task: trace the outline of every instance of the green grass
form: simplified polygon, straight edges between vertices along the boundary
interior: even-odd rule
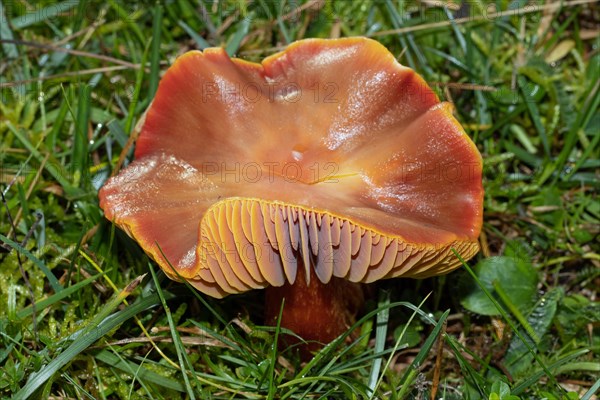
[[[163,3],[112,1],[31,2],[2,0],[0,4],[0,186],[0,398],[282,398],[355,398],[430,399],[434,390],[443,399],[594,399],[600,387],[600,240],[600,143],[600,42],[598,38],[600,11],[595,1],[533,2],[467,2],[471,8],[440,7],[446,2],[386,1],[225,1],[178,0]],[[444,99],[454,102],[455,113],[484,156],[485,212],[481,254],[451,275],[416,282],[395,280],[379,283],[355,327],[303,365],[290,350],[276,350],[283,328],[262,326],[263,296],[256,292],[217,301],[166,278],[132,240],[105,220],[98,206],[97,190],[119,164],[121,152],[130,160],[129,137],[134,126],[154,96],[161,72],[183,51],[221,45],[231,54],[256,62],[298,38],[371,35],[397,55],[400,62],[417,70]]]

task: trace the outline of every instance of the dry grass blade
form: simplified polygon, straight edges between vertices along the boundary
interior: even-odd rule
[[[457,18],[451,21],[443,21],[432,23],[428,23],[415,26],[383,31],[375,32],[367,36],[376,37],[407,33],[425,30],[447,27],[455,24],[459,25],[471,22],[489,21],[503,17],[514,16],[518,16],[527,14],[540,12],[546,10],[556,10],[562,8],[575,7],[580,5],[597,3],[598,0],[572,0],[563,2],[547,4],[539,6],[524,7],[513,10],[502,11],[498,12],[492,12],[486,15],[470,17]]]

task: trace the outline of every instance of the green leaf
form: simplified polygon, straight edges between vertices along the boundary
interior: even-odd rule
[[[523,335],[532,347],[536,348],[540,338],[547,332],[555,316],[558,304],[564,293],[562,288],[557,288],[550,291],[540,299],[527,317],[528,329],[521,329]],[[529,351],[526,345],[519,337],[515,336],[512,339],[504,359],[504,365],[510,371],[512,376],[517,376],[532,366],[533,356]]]
[[[394,340],[398,340],[402,334],[402,337],[400,343],[401,346],[414,347],[418,345],[421,341],[421,334],[423,330],[423,326],[418,323],[418,320],[417,322],[407,326],[406,324],[400,324],[394,331]]]
[[[491,400],[495,399],[498,400],[519,400],[519,397],[512,395],[511,394],[510,388],[508,384],[502,381],[497,381],[492,384],[491,391],[489,398]]]
[[[596,321],[600,321],[600,302],[591,302],[587,297],[575,294],[565,297],[560,303],[555,322],[560,336],[563,341],[567,342],[579,336],[580,337],[585,335],[587,325]]]
[[[500,286],[504,291],[519,308],[522,311],[527,311],[532,303],[536,293],[536,287],[538,280],[537,272],[533,268],[530,263],[525,261],[507,257],[491,257],[481,261],[475,268],[478,278],[481,282],[490,292],[494,293],[494,283]],[[484,315],[500,315],[499,311],[481,289],[473,283],[472,285],[473,289],[461,302],[462,306],[473,312]]]

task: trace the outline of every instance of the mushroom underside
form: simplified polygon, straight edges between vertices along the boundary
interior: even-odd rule
[[[359,298],[359,284],[397,277],[423,278],[448,272],[460,266],[460,259],[469,260],[478,250],[477,238],[481,229],[483,196],[481,155],[452,114],[452,106],[441,102],[418,74],[396,62],[395,56],[374,40],[362,38],[300,41],[257,64],[230,58],[222,48],[189,52],[178,58],[161,79],[156,96],[140,124],[134,162],[106,183],[98,195],[106,217],[132,236],[172,279],[185,280],[204,293],[219,298],[257,288],[268,288],[270,322],[284,297],[289,302],[283,317],[286,324],[313,338],[303,326],[318,318],[331,321],[337,316],[331,332],[324,327],[316,340],[328,341],[352,320],[343,309],[354,308],[352,298]],[[315,304],[328,304],[321,311]]]

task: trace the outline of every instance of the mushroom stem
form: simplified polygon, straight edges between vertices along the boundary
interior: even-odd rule
[[[299,261],[295,282],[291,284],[287,283],[280,287],[270,287],[266,289],[266,304],[265,311],[266,325],[276,325],[282,302],[285,299],[281,322],[281,326],[294,332],[305,340],[308,344],[300,346],[301,357],[305,360],[310,358],[312,352],[316,351],[337,337],[351,326],[364,300],[363,285],[334,277],[326,284],[322,283],[316,275],[313,268],[309,268],[310,272],[310,283],[306,279],[303,266]],[[282,346],[286,347],[299,342],[291,336],[284,336],[281,341]]]

